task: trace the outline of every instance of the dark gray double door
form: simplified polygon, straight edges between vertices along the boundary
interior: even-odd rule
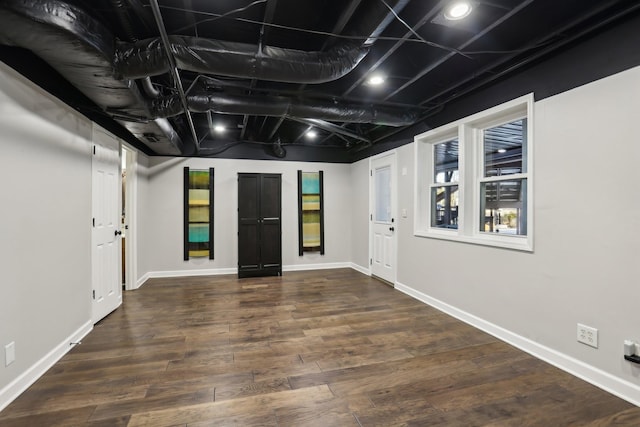
[[[281,219],[281,174],[238,173],[238,277],[270,275],[282,275]]]

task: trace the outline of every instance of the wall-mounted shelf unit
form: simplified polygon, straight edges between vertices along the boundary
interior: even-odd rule
[[[323,256],[325,252],[324,245],[324,213],[323,186],[323,171],[315,172],[305,172],[298,170],[298,201],[299,223],[299,256],[303,256],[304,252],[320,252]]]
[[[214,231],[213,223],[214,215],[214,169],[202,170],[189,169],[189,167],[184,167],[184,260],[186,261],[193,257],[214,259],[214,249],[213,245]]]

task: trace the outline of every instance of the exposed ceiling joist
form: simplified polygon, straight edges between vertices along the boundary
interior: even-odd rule
[[[278,140],[283,146],[299,140],[309,125],[323,132],[313,144],[314,148],[341,148],[341,159],[396,138],[408,139],[404,130],[427,127],[430,117],[441,114],[447,106],[488,85],[497,84],[534,62],[544,61],[640,13],[640,3],[629,0],[586,0],[549,3],[538,0],[475,1],[471,15],[457,22],[446,21],[443,12],[447,0],[324,0],[320,2],[300,2],[296,0],[237,0],[233,2],[209,2],[161,0],[96,0],[90,4],[79,0],[5,0],[0,3],[0,45],[28,50],[86,97],[76,108],[86,109],[86,98],[94,103],[93,112],[121,127],[155,155],[209,155],[219,149],[198,154],[197,145],[212,146],[222,137],[211,131],[213,125],[224,122],[230,131],[224,135],[238,145],[251,143],[268,145]],[[388,79],[377,88],[367,82],[375,72],[384,72]],[[44,70],[38,83],[56,93],[56,79],[48,79]],[[81,96],[67,96],[71,105]],[[21,66],[31,74],[29,62]]]

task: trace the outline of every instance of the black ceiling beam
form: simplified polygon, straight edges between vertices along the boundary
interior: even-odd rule
[[[170,66],[170,71],[174,81],[174,83],[179,93],[180,97],[193,139],[197,151],[199,148],[199,142],[191,114],[188,109],[186,97],[178,71],[175,63],[175,59],[172,54],[170,48],[170,44],[157,0],[151,0],[150,2],[152,9],[162,40],[163,44]]]
[[[479,39],[504,22],[531,4],[535,0],[524,0],[520,4],[480,31],[463,43],[456,47],[455,51],[451,51],[439,59],[431,63],[425,67],[415,76],[407,82],[389,94],[383,99],[386,101],[411,86],[432,71],[457,54],[456,51],[460,51]]]
[[[486,78],[478,81],[462,90],[457,90],[453,95],[442,101],[421,119],[422,121],[441,112],[446,104],[496,80],[505,77],[520,68],[562,46],[573,42],[581,37],[585,36],[594,30],[596,30],[626,16],[638,11],[640,8],[640,3],[636,3],[615,14],[561,41],[559,45],[548,46],[546,49],[541,50],[506,69],[492,74]],[[393,136],[410,128],[410,126],[407,126],[394,129],[373,140],[373,145],[388,140]],[[451,91],[457,89],[459,85],[453,85],[446,91]],[[435,99],[432,97],[422,102],[425,104]],[[617,2],[613,1],[608,4],[610,5]]]
[[[323,120],[306,118],[300,118],[288,117],[289,120],[295,121],[301,123],[310,125],[333,133],[338,134],[354,139],[365,142],[370,143],[370,140],[367,138],[354,132],[350,131],[332,123]]]
[[[266,44],[266,40],[271,29],[271,25],[264,25],[273,23],[273,19],[274,17],[277,4],[277,0],[268,0],[266,4],[263,22],[263,25],[261,25],[259,38],[258,45],[259,50],[262,50],[263,46]]]
[[[351,0],[349,4],[341,14],[338,20],[332,29],[332,34],[338,34],[342,32],[349,21],[362,0]],[[276,125],[275,129],[273,130],[269,139],[275,134],[283,122],[281,119]],[[321,50],[325,49],[329,46],[331,38],[327,38],[324,43]],[[301,91],[308,85],[305,84],[300,86],[298,90]],[[299,139],[300,137],[296,138]]]
[[[402,38],[395,43],[390,49],[386,51],[384,55],[375,62],[367,71],[363,73],[361,77],[344,92],[343,92],[342,96],[346,96],[349,94],[364,82],[367,77],[381,65],[396,51],[409,39],[413,36],[413,32],[410,30],[404,34]],[[412,27],[412,31],[416,31],[429,22],[439,13],[448,1],[446,0],[441,0],[438,4],[427,12],[419,22]]]
[[[350,87],[342,94],[343,97],[347,96],[354,90],[374,71],[381,65],[396,51],[413,35],[412,31],[407,31],[400,40],[399,40],[374,64]],[[429,10],[422,18],[419,22],[412,27],[413,31],[416,31],[428,22],[430,22],[440,11],[448,1],[446,0],[441,0],[437,5]],[[325,140],[330,138],[335,135],[331,133]],[[368,145],[372,145],[372,142],[368,140]]]
[[[305,131],[300,134],[292,143],[292,144],[296,144],[306,133],[313,129],[313,126],[308,126]]]
[[[331,32],[334,34],[340,34],[344,29],[346,25],[352,17],[355,11],[361,2],[363,0],[351,0],[349,4],[341,14],[333,28]],[[330,37],[324,40],[321,50],[325,50],[329,46],[331,41],[334,37]],[[305,84],[300,86],[299,90],[303,90],[307,85]]]
[[[194,36],[198,38],[198,31],[196,19],[194,14],[189,11],[195,10],[193,8],[192,0],[184,0],[184,4],[185,8],[184,13],[186,20],[190,22],[194,30]]]
[[[273,20],[277,3],[277,0],[268,0],[265,9],[263,21],[260,30],[258,44],[258,51],[262,51],[264,45],[271,27],[264,24],[269,24],[273,22]],[[242,128],[240,136],[240,139],[243,140],[245,136],[249,117],[246,113],[243,117]],[[250,83],[248,94],[250,94],[255,87],[257,83],[257,79],[253,78]]]
[[[572,36],[567,37],[540,50],[533,55],[527,57],[516,66],[509,67],[508,71],[512,71],[521,66],[551,52],[572,41],[610,22],[639,8],[640,4],[635,4],[622,12],[582,31]],[[506,63],[521,54],[523,52],[516,52],[499,59],[472,73],[461,79],[457,80],[455,84],[448,87],[422,101],[419,105],[423,106],[447,93],[451,92],[468,82]],[[545,35],[535,40],[531,45],[535,46],[544,43],[557,35],[566,31],[572,27],[579,25],[592,17],[605,10],[617,1],[610,1],[595,8],[568,23]],[[498,74],[493,73],[490,79],[492,80],[505,74],[504,71]],[[463,93],[469,92],[466,89]],[[483,80],[483,84],[487,82]]]
[[[282,123],[284,122],[285,117],[284,115],[280,117],[279,117],[278,121],[274,127],[271,131],[267,139],[267,141],[270,141],[278,130]],[[265,118],[265,122],[266,120],[268,118]]]

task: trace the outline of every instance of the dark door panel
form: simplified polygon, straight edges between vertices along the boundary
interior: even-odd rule
[[[281,174],[238,174],[238,273],[239,277],[282,274],[281,220]]]

